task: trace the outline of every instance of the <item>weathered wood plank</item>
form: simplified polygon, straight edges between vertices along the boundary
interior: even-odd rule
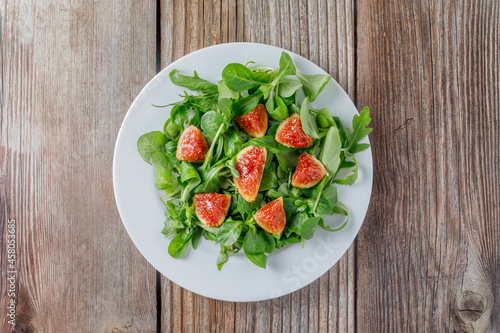
[[[500,278],[500,224],[498,163],[500,156],[497,124],[500,120],[499,105],[499,3],[494,1],[457,2],[435,1],[410,2],[392,1],[360,1],[357,6],[358,66],[358,104],[372,107],[374,130],[372,136],[375,170],[373,197],[366,224],[361,231],[358,244],[357,326],[359,332],[383,331],[388,332],[422,331],[495,332],[499,330]]]
[[[444,5],[437,7],[442,14],[450,10],[455,13],[439,23],[440,31],[446,30],[448,24],[454,24],[457,36],[451,41],[458,44],[444,60],[443,68],[454,65],[452,75],[441,78],[441,82],[449,81],[443,105],[456,100],[456,95],[448,91],[454,88],[455,79],[458,85],[458,123],[447,121],[447,127],[461,135],[454,143],[454,157],[459,156],[457,181],[459,185],[460,218],[467,234],[465,241],[467,245],[465,269],[462,273],[462,280],[459,288],[453,290],[454,303],[451,307],[453,329],[471,332],[500,331],[500,208],[498,204],[500,197],[500,152],[499,147],[500,143],[498,126],[500,122],[500,3],[496,1],[481,1],[476,3],[462,2],[459,6],[448,8]],[[434,38],[443,37],[437,33]],[[447,119],[439,119],[444,123]]]
[[[122,1],[119,6],[111,2],[51,1],[0,1],[1,39],[1,90],[0,94],[1,132],[0,158],[1,170],[0,196],[1,208],[0,243],[2,276],[1,281],[0,332],[36,332],[112,332],[152,332],[156,330],[155,272],[135,249],[120,221],[114,201],[111,164],[115,139],[122,119],[136,95],[155,73],[155,1]],[[17,227],[16,290],[17,313],[15,327],[6,322],[5,306],[9,300],[6,291],[6,221],[15,218]]]
[[[265,43],[283,47],[309,58],[326,70],[354,97],[354,1],[284,1],[270,0],[246,1],[242,0],[234,1],[223,0],[213,3],[185,0],[181,1],[161,0],[161,66],[164,67],[185,54],[203,47],[223,42],[246,41]],[[274,300],[254,303],[233,303],[208,300],[193,293],[194,306],[186,304],[174,296],[181,288],[162,277],[162,314],[161,327],[163,332],[175,332],[181,329],[190,331],[193,326],[215,331],[302,332],[312,331],[331,332],[354,332],[354,248],[351,248],[338,264],[317,281],[300,291]],[[198,38],[201,30],[203,38]],[[189,32],[183,27],[190,27]]]

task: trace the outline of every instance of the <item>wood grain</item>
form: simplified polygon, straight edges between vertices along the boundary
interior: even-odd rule
[[[76,1],[17,1],[0,1],[1,37],[1,142],[0,157],[1,171],[0,200],[1,204],[0,247],[2,261],[0,332],[155,332],[156,328],[155,272],[134,247],[120,221],[114,201],[111,168],[114,143],[123,117],[138,92],[155,73],[155,1],[86,2]],[[16,297],[17,305],[16,326],[7,324],[4,304],[8,302],[6,290],[6,221],[15,218],[17,225]]]
[[[428,332],[432,331],[481,332],[497,332],[500,328],[500,211],[497,202],[500,195],[498,123],[500,119],[499,104],[499,27],[500,6],[498,1],[432,1],[412,2],[367,0],[358,2],[357,26],[358,46],[358,105],[371,105],[375,130],[372,135],[375,175],[372,202],[365,225],[361,231],[358,244],[357,326],[359,332]]]
[[[354,1],[263,1],[230,1],[226,0],[209,2],[187,0],[181,1],[161,0],[161,64],[162,68],[183,55],[203,47],[225,42],[243,41],[264,43],[283,47],[306,57],[328,71],[354,98]],[[185,290],[162,277],[161,331],[166,332],[209,330],[213,331],[260,332],[354,332],[354,251],[352,247],[338,264],[327,273],[309,286],[290,295],[268,301],[252,303],[234,303],[210,300]]]
[[[124,1],[0,0],[0,255],[0,332],[210,332],[500,332],[500,131],[500,1],[488,0],[467,1],[327,0],[170,0]],[[295,293],[267,301],[251,303],[222,302],[198,296],[159,276],[134,247],[120,222],[114,203],[111,168],[113,148],[119,126],[132,100],[157,70],[190,52],[209,45],[238,41],[251,41],[279,46],[305,56],[330,73],[344,88],[359,107],[371,107],[374,131],[371,135],[375,171],[372,202],[358,240],[326,275]],[[4,304],[8,304],[7,221],[16,220],[16,327],[7,324]]]

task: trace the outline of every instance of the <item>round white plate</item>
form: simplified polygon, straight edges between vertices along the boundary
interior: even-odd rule
[[[260,268],[251,263],[243,253],[232,255],[221,271],[217,271],[216,262],[220,246],[202,238],[196,251],[190,248],[182,259],[175,259],[169,256],[167,249],[170,240],[160,234],[164,224],[166,210],[159,198],[162,193],[154,188],[154,169],[142,160],[137,150],[137,140],[142,134],[155,130],[162,130],[164,122],[169,116],[170,108],[157,108],[151,105],[163,105],[178,101],[184,89],[171,83],[168,75],[174,68],[184,74],[192,76],[195,69],[200,77],[215,82],[221,79],[221,71],[227,64],[235,62],[244,64],[251,60],[260,65],[278,67],[281,52],[286,51],[292,58],[298,71],[307,74],[327,74],[324,70],[301,56],[274,46],[251,43],[231,43],[208,47],[186,55],[165,68],[149,82],[136,98],[125,117],[117,138],[113,164],[113,177],[115,196],[121,219],[132,240],[144,257],[167,278],[184,288],[204,296],[225,301],[259,301],[284,295],[304,287],[324,274],[341,258],[355,238],[364,219],[370,200],[372,185],[372,157],[370,149],[356,155],[359,166],[359,177],[354,186],[338,186],[338,197],[350,210],[351,218],[347,226],[339,232],[327,232],[318,227],[313,240],[305,241],[303,249],[298,243],[274,251],[268,258],[267,269]],[[323,92],[311,105],[316,108],[327,107],[335,116],[339,116],[345,127],[351,127],[352,118],[357,112],[356,107],[338,83],[331,79]],[[327,224],[337,225],[341,222],[340,218],[329,216],[324,218]]]

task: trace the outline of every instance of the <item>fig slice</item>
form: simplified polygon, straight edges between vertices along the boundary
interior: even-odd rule
[[[323,164],[313,155],[312,155],[305,152],[301,155],[300,155],[298,164],[292,176],[291,185],[296,188],[305,189],[310,188],[318,184],[323,178],[327,173],[327,171]]]
[[[298,113],[294,113],[284,120],[279,126],[275,135],[275,140],[279,143],[289,148],[298,148],[311,147],[313,139],[309,136],[303,131],[300,116]]]
[[[199,128],[193,125],[190,125],[184,129],[180,136],[177,146],[176,157],[179,161],[196,162],[201,161],[205,159],[204,155],[208,152],[209,148],[208,145]]]
[[[268,114],[264,104],[258,104],[253,110],[241,116],[233,118],[240,128],[242,130],[249,135],[256,138],[260,138],[265,136],[268,126]]]
[[[248,202],[253,202],[257,197],[262,178],[267,155],[267,151],[264,147],[258,146],[249,146],[241,150],[236,156],[235,167],[241,176],[239,178],[233,177],[235,186],[241,196]]]
[[[214,193],[198,193],[194,195],[193,200],[196,215],[203,224],[208,227],[219,227],[224,221],[228,212],[231,202],[231,195]]]
[[[283,198],[279,196],[279,198],[267,204],[260,209],[254,214],[254,218],[257,224],[268,233],[273,234],[280,235],[284,229],[286,225],[286,214],[283,205]]]

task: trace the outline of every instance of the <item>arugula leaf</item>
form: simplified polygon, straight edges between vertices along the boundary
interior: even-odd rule
[[[175,178],[173,177],[171,172],[172,170],[165,155],[161,152],[157,152],[151,156],[151,163],[155,169],[155,187],[160,190],[164,190],[167,192],[172,192],[176,191],[179,184]]]
[[[222,98],[224,99],[219,99],[218,106],[221,112],[227,120],[230,120],[232,117],[232,104],[233,104],[232,100],[227,98]]]
[[[302,239],[300,236],[296,235],[292,235],[289,237],[284,239],[280,239],[276,241],[276,247],[279,248],[283,247],[284,245],[298,243],[302,241]]]
[[[218,241],[215,234],[209,231],[205,231],[204,236],[207,240],[213,241],[216,242]]]
[[[309,98],[307,96],[302,103],[300,111],[300,117],[303,131],[308,135],[315,139],[319,138],[319,131],[317,126],[315,117],[310,111],[311,107],[310,106]]]
[[[226,165],[222,163],[218,165],[206,170],[202,174],[202,182],[198,186],[194,188],[193,193],[211,193],[216,192],[219,186],[220,182],[219,180],[220,172]]]
[[[245,254],[250,261],[259,267],[264,268],[265,270],[267,261],[267,256],[263,253],[258,254],[254,254],[246,253],[245,251]]]
[[[290,174],[292,171],[297,165],[299,160],[299,156],[298,156],[296,151],[293,151],[289,152],[279,152],[276,156],[279,166],[285,173]]]
[[[258,86],[262,83],[255,75],[252,71],[243,65],[236,63],[231,63],[224,68],[222,72],[222,77],[226,86],[230,89],[236,92],[242,92]]]
[[[215,145],[219,142],[218,139],[222,132],[223,132],[225,125],[225,123],[222,123],[216,133],[213,139],[208,151],[205,155],[205,159],[203,164],[200,169],[203,171],[209,166],[211,158],[212,158]]]
[[[323,108],[319,110],[312,110],[310,111],[317,115],[317,123],[319,127],[324,128],[329,128],[335,124],[334,118],[332,116],[328,108]]]
[[[253,72],[256,79],[263,84],[269,83],[274,77],[274,75],[265,71],[261,71],[261,70],[256,71],[252,70],[255,68],[250,68]]]
[[[225,165],[229,168],[233,177],[238,178],[240,177],[240,174],[238,170],[237,170],[235,166],[236,160],[236,155],[234,155],[231,159],[226,161]]]
[[[164,223],[164,227],[162,230],[162,234],[166,237],[170,236],[175,233],[176,233],[178,229],[180,229],[184,227],[182,223],[178,220],[172,217],[168,217],[165,221]]]
[[[203,234],[204,229],[200,227],[195,227],[193,230],[193,234],[191,242],[193,249],[196,249],[198,245],[200,239]]]
[[[353,161],[343,161],[340,165],[339,170],[345,168],[353,168],[350,174],[341,179],[334,179],[333,182],[338,184],[345,185],[353,185],[357,179],[358,177],[358,166],[354,156],[350,156]]]
[[[220,136],[219,136],[217,140],[217,149],[213,157],[215,161],[219,161],[224,157],[222,157],[224,153],[224,138]]]
[[[279,180],[276,174],[275,169],[276,171],[276,166],[275,162],[272,162],[271,166],[267,168],[264,169],[263,175],[260,186],[259,191],[266,191],[272,188],[276,188],[279,184]]]
[[[188,231],[183,230],[178,232],[176,236],[173,238],[168,247],[168,253],[174,258],[179,259],[183,257],[185,253],[188,248],[190,242],[193,235],[193,231],[192,229]]]
[[[302,84],[304,93],[309,98],[311,102],[314,101],[326,86],[328,82],[331,78],[329,75],[322,74],[310,75],[303,74],[297,72],[296,75]]]
[[[182,209],[183,203],[177,198],[176,198],[166,202],[166,203],[162,201],[166,207],[167,209],[167,214],[168,218],[174,219],[178,219],[180,213]]]
[[[176,140],[180,134],[181,133],[181,129],[173,122],[171,118],[169,118],[164,124],[163,130],[165,137],[169,139],[170,140]]]
[[[229,257],[228,256],[227,251],[226,251],[224,246],[222,244],[221,246],[221,250],[218,257],[216,262],[218,270],[220,271],[223,265],[227,262]]]
[[[266,243],[264,237],[259,233],[255,230],[255,227],[251,227],[245,236],[243,242],[243,249],[246,254],[259,254],[264,252],[266,247]]]
[[[186,107],[199,110],[206,113],[206,110],[213,110],[215,105],[217,104],[218,97],[218,93],[201,93],[198,95],[190,95],[186,93],[185,99],[183,103]]]
[[[275,189],[271,189],[266,192],[266,196],[270,198],[272,200],[276,199],[280,197],[285,197],[286,194],[283,193]]]
[[[300,227],[301,223],[307,219],[307,214],[304,212],[300,212],[302,213],[296,214],[294,215],[289,224],[286,225],[285,230],[285,234],[288,238],[292,232],[297,233],[295,234],[300,235]]]
[[[201,121],[201,127],[204,132],[211,136],[215,136],[217,132],[220,127],[224,122],[224,118],[223,117],[220,113],[213,111],[209,111],[202,116]]]
[[[232,111],[234,116],[241,116],[251,111],[256,108],[262,96],[261,92],[257,92],[257,93],[247,96],[235,102],[232,106]]]
[[[225,246],[230,246],[234,244],[238,239],[242,231],[242,221],[237,221],[227,220],[220,226],[216,236],[220,243]]]
[[[371,128],[366,128],[369,124],[371,122],[371,118],[369,117],[370,111],[368,107],[365,107],[360,113],[360,115],[354,115],[352,122],[352,132],[348,129],[346,129],[346,136],[347,144],[344,149],[348,154],[352,155],[358,152],[360,152],[368,148],[370,145],[365,143],[361,144],[357,143],[371,133],[373,129]]]
[[[347,217],[346,221],[339,227],[333,229],[325,224],[323,220],[320,221],[318,225],[325,230],[331,232],[336,232],[342,230],[348,224],[350,217],[350,215],[348,209],[342,203],[338,202],[341,206],[341,207],[336,206],[333,213],[342,215],[347,216]]]
[[[278,147],[278,145],[273,136],[267,135],[266,136],[259,138],[253,138],[246,142],[244,145],[246,147],[250,145],[261,146],[265,148],[270,152],[275,154],[281,151]]]
[[[281,153],[277,153],[276,156],[278,163],[280,169],[286,173],[286,174],[291,172],[292,170],[291,166],[287,163],[287,161],[282,153],[280,152]]]
[[[187,76],[180,74],[178,70],[174,69],[168,74],[173,84],[184,87],[191,90],[195,91],[206,90],[211,90],[215,92],[218,90],[217,85],[214,84],[206,80],[200,78],[194,70],[194,77]]]
[[[173,107],[171,111],[170,118],[180,131],[184,128],[184,124],[188,121],[188,117],[189,113],[187,107],[183,105],[177,105]]]
[[[293,113],[297,113],[300,114],[300,109],[297,105],[296,103],[293,103],[289,105],[290,112],[293,114]]]
[[[181,196],[181,200],[184,201],[188,198],[187,197],[191,191],[193,189],[199,184],[201,183],[201,179],[196,169],[188,162],[182,161],[180,165],[180,179],[184,186]]]
[[[187,182],[193,179],[201,180],[200,179],[200,177],[196,169],[192,166],[190,162],[182,161],[180,165],[180,178],[182,183]]]
[[[336,126],[339,130],[339,133],[340,137],[343,147],[345,147],[346,140],[344,127],[339,117],[333,117]]]
[[[277,73],[273,81],[269,84],[263,84],[259,89],[263,94],[264,99],[267,99],[270,94],[274,89],[281,81],[285,76],[289,75],[293,75],[296,73],[296,69],[290,55],[284,52],[282,52],[279,63],[279,68]]]
[[[289,236],[293,232],[305,239],[311,239],[313,236],[318,224],[321,219],[321,216],[312,217],[308,217],[307,213],[303,212],[302,213],[295,215],[290,223],[287,228],[286,233]]]
[[[197,127],[201,127],[200,126],[201,121],[202,113],[200,110],[196,110],[194,114],[190,119],[189,121],[189,125],[193,125]]]
[[[337,203],[337,188],[333,186],[329,186],[323,190],[318,196],[313,207],[313,213],[319,216],[325,215],[329,215],[333,214],[333,210]]]
[[[263,236],[265,243],[265,248],[264,252],[269,254],[273,252],[276,247],[276,242],[273,236],[262,230],[258,232]]]
[[[282,52],[279,62],[279,69],[278,73],[276,77],[280,79],[288,75],[295,75],[296,73],[296,69],[294,65],[293,61],[290,56],[290,55],[285,52]]]
[[[282,82],[278,85],[278,94],[282,97],[286,98],[291,96],[296,93],[296,91],[302,87],[302,84],[298,81],[294,79],[292,79],[284,78]]]
[[[271,91],[271,93],[266,103],[266,109],[270,117],[276,120],[281,121],[288,117],[288,109],[283,101],[278,95],[274,95],[274,91]],[[275,108],[275,104],[277,104],[276,106]]]
[[[147,164],[151,164],[151,156],[157,152],[164,152],[164,147],[166,143],[167,145],[168,140],[162,132],[158,131],[153,131],[143,135],[138,139],[137,144],[138,152]]]
[[[324,165],[330,175],[334,175],[337,171],[341,161],[340,156],[342,146],[340,140],[339,132],[337,127],[333,126],[328,131],[323,144],[319,158]]]
[[[287,183],[283,183],[279,186],[278,191],[280,192],[287,196],[288,196],[288,185]],[[286,206],[285,202],[284,205]]]
[[[179,169],[180,161],[176,158],[177,142],[175,141],[169,141],[164,147],[165,153],[165,157],[166,155],[169,164],[175,172]]]
[[[222,99],[237,99],[239,98],[239,94],[228,87],[224,81],[219,81],[218,84],[219,97],[218,95],[219,102]]]
[[[226,136],[225,141],[224,148],[225,154],[227,157],[231,157],[235,155],[241,150],[242,150],[243,145],[237,132],[236,131],[232,131]]]
[[[299,232],[302,237],[307,240],[313,238],[314,234],[319,222],[322,218],[318,216],[317,217],[313,217],[305,219],[306,220],[301,221],[299,229]]]
[[[245,217],[250,214],[259,207],[263,199],[263,194],[259,193],[255,201],[252,202],[248,202],[242,197],[238,195],[237,203],[237,207],[239,212],[245,221]]]

